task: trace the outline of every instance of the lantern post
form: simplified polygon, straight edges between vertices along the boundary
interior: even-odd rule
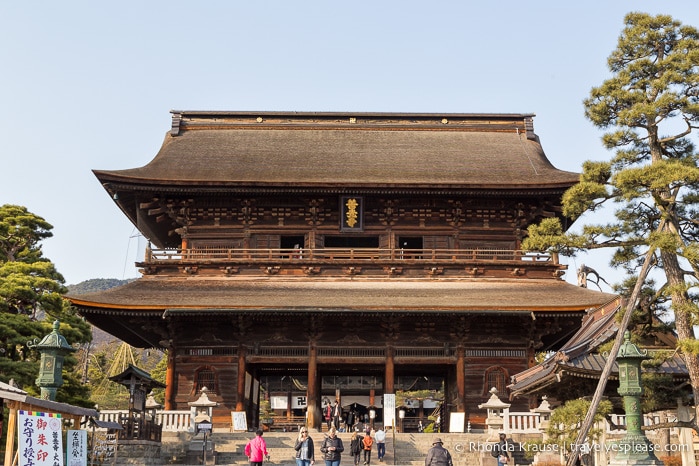
[[[663,464],[655,455],[653,451],[653,446],[642,430],[642,415],[640,399],[642,393],[641,376],[641,362],[650,358],[645,350],[641,350],[630,341],[630,334],[627,330],[624,335],[625,341],[621,346],[616,358],[619,371],[619,384],[618,393],[623,397],[626,416],[626,434],[617,444],[617,452],[614,458],[610,461],[609,465],[655,465],[659,466]]]
[[[72,352],[76,351],[59,332],[60,323],[57,319],[53,324],[53,330],[39,342],[28,342],[27,346],[31,348],[35,348],[40,352],[41,356],[39,375],[35,382],[40,387],[41,399],[55,401],[57,389],[63,385],[62,371],[63,367],[64,357]]]

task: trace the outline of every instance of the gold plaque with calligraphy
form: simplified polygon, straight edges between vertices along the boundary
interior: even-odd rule
[[[341,231],[363,231],[363,198],[356,196],[342,196],[340,200]]]

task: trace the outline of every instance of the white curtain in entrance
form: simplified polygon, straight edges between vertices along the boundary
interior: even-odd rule
[[[356,403],[365,407],[365,408],[370,406],[370,396],[362,396],[348,395],[341,397],[341,403],[343,408],[349,408]],[[375,407],[379,408],[382,407],[382,398],[379,396],[375,396]]]

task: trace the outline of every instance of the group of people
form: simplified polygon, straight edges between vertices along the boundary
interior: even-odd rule
[[[367,427],[369,424],[369,413],[360,414],[356,409],[350,409],[345,415],[340,404],[337,400],[332,404],[328,401],[323,408],[323,418],[329,430],[332,426],[339,432],[351,432],[362,423]]]
[[[385,445],[386,435],[383,429],[369,432],[364,436],[360,435],[357,428],[352,434],[350,448],[350,455],[354,457],[354,464],[358,465],[363,456],[363,465],[369,466],[374,443],[377,444],[378,458],[381,463],[385,455]],[[342,439],[337,436],[337,431],[332,425],[320,446],[320,451],[327,466],[339,466],[344,447]],[[315,451],[313,439],[309,436],[308,427],[301,427],[294,446],[297,466],[310,466],[315,464]],[[249,458],[250,466],[262,466],[263,459],[270,460],[262,430],[258,430],[255,437],[246,444],[245,455]]]
[[[356,466],[363,460],[363,466],[370,466],[371,455],[375,442],[377,446],[378,458],[381,463],[385,455],[385,445],[386,435],[383,429],[369,432],[364,436],[360,435],[359,430],[355,429],[351,436],[350,447],[350,454],[353,458]],[[332,425],[320,446],[326,466],[339,466],[344,448],[342,439],[337,436],[337,431]],[[301,427],[294,446],[296,453],[297,466],[311,466],[315,464],[315,452],[313,439],[309,436],[308,427]],[[245,455],[250,459],[250,466],[261,466],[265,458],[269,461],[270,457],[265,442],[262,438],[263,430],[258,430],[255,437],[246,444]],[[453,466],[451,454],[443,445],[441,438],[436,438],[428,451],[425,461],[425,466]],[[497,466],[506,466],[510,463],[511,453],[505,434],[500,434],[498,443],[493,445],[491,453],[497,460]]]

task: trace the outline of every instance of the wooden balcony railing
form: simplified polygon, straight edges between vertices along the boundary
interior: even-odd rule
[[[535,253],[518,250],[500,249],[395,249],[373,248],[332,248],[312,249],[308,248],[298,249],[279,248],[239,249],[220,247],[204,247],[187,249],[147,249],[145,264],[205,263],[231,263],[235,262],[248,263],[290,262],[299,261],[318,263],[347,261],[358,262],[367,261],[376,262],[447,263],[465,263],[499,261],[555,262],[555,257],[546,253]]]

